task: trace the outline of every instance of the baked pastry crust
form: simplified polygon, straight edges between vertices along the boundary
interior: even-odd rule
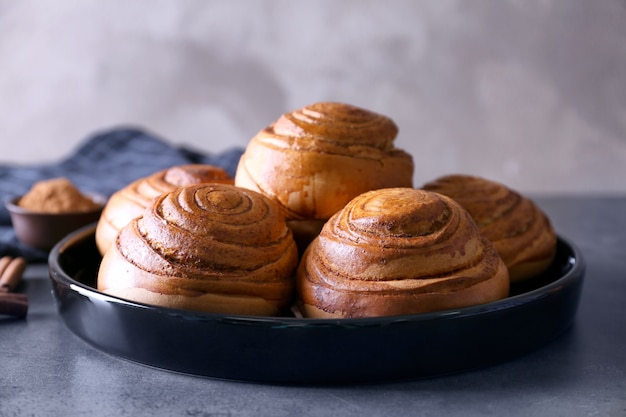
[[[556,234],[547,215],[530,199],[503,184],[477,176],[455,174],[443,176],[424,185],[423,189],[445,194],[461,204],[470,214],[476,222],[482,234],[491,240],[508,268],[511,282],[517,282],[535,277],[549,267],[555,255],[557,239]]]
[[[278,202],[286,211],[288,220],[326,220],[354,197],[366,191],[379,188],[412,186],[413,160],[409,154],[393,146],[399,129],[390,118],[361,108],[341,103],[321,102],[284,114],[277,120],[252,138],[240,160],[235,177],[235,185],[258,191]]]
[[[133,220],[120,231],[114,244],[104,255],[98,275],[98,289],[108,294],[140,302],[167,307],[210,312],[270,316],[280,315],[292,305],[294,281],[293,274],[298,262],[296,246],[282,212],[272,201],[253,191],[239,188],[232,185],[205,183],[178,188],[157,198],[141,217]]]
[[[402,315],[457,308],[485,303],[506,297],[509,291],[509,281],[507,269],[490,242],[480,234],[475,223],[461,206],[448,197],[427,191],[408,188],[389,188],[367,192],[356,197],[326,223],[320,234],[308,247],[301,260],[297,275],[297,293],[300,309],[305,317],[343,318]]]
[[[134,181],[130,184],[111,195],[104,208],[96,228],[96,244],[100,253],[104,254],[111,244],[121,229],[133,219],[141,216],[143,212],[152,202],[156,197],[177,187],[206,182],[230,184],[234,184],[234,179],[230,177],[224,169],[216,166],[204,164],[188,164],[170,167]]]

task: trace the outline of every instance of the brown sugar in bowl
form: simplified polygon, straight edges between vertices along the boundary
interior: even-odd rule
[[[18,205],[20,196],[7,202],[5,205],[10,214],[14,230],[19,241],[31,247],[47,251],[51,249],[56,243],[71,232],[88,224],[96,222],[99,218],[102,210],[102,203],[95,208],[88,211],[55,213],[36,212],[23,208]]]
[[[47,180],[35,185],[30,192],[6,202],[5,205],[10,215],[14,230],[19,241],[31,247],[46,251],[50,250],[57,242],[73,231],[88,224],[96,222],[100,217],[105,201],[104,197],[79,194],[79,192],[66,178]],[[47,200],[40,207],[32,204],[33,190],[35,197],[41,197],[40,201]],[[48,194],[41,194],[41,185],[43,185],[46,193],[53,193],[60,189],[60,194],[56,195]],[[24,205],[22,200],[26,196],[30,198],[31,203]],[[76,199],[76,205],[66,204],[68,199]],[[63,204],[55,206],[49,204],[55,200]]]

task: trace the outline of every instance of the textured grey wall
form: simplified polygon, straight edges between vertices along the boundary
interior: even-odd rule
[[[390,115],[401,128],[396,144],[412,153],[416,162],[415,185],[446,173],[465,172],[497,179],[525,192],[626,192],[626,2],[622,0],[480,0],[292,1],[114,0],[0,1],[0,162],[25,163],[53,160],[67,155],[84,137],[97,130],[123,124],[141,125],[175,143],[184,143],[206,151],[218,151],[234,145],[245,146],[250,137],[282,113],[318,101],[336,99]]]

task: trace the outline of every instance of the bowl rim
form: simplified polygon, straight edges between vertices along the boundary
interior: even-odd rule
[[[568,261],[571,266],[565,273],[555,280],[528,291],[499,300],[483,304],[453,309],[406,315],[383,316],[355,318],[317,318],[258,316],[203,312],[158,306],[125,299],[104,293],[69,276],[60,265],[60,257],[64,251],[74,243],[88,238],[95,232],[96,224],[94,223],[76,230],[58,242],[51,250],[48,259],[50,278],[83,296],[118,305],[122,307],[149,310],[156,313],[196,320],[223,321],[252,325],[264,325],[288,327],[331,326],[366,327],[388,325],[392,323],[444,320],[487,314],[500,310],[509,309],[538,300],[582,278],[586,269],[586,263],[580,250],[571,240],[561,235],[557,235],[557,245],[564,245],[570,253]]]
[[[91,193],[85,193],[84,195],[90,198],[95,203],[99,205],[92,209],[87,210],[55,212],[37,211],[30,210],[19,206],[19,200],[24,196],[22,195],[16,196],[5,201],[4,205],[9,212],[11,214],[39,216],[60,217],[65,216],[74,216],[98,213],[102,211],[106,204],[106,198],[104,195]]]

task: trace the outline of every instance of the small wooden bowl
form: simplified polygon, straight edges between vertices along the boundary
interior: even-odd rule
[[[104,198],[97,196],[90,196],[99,206],[95,209],[87,211],[56,213],[34,212],[18,206],[21,196],[4,203],[10,215],[14,230],[19,241],[31,247],[45,251],[49,251],[58,242],[70,233],[86,225],[97,221],[101,214],[104,204]]]

